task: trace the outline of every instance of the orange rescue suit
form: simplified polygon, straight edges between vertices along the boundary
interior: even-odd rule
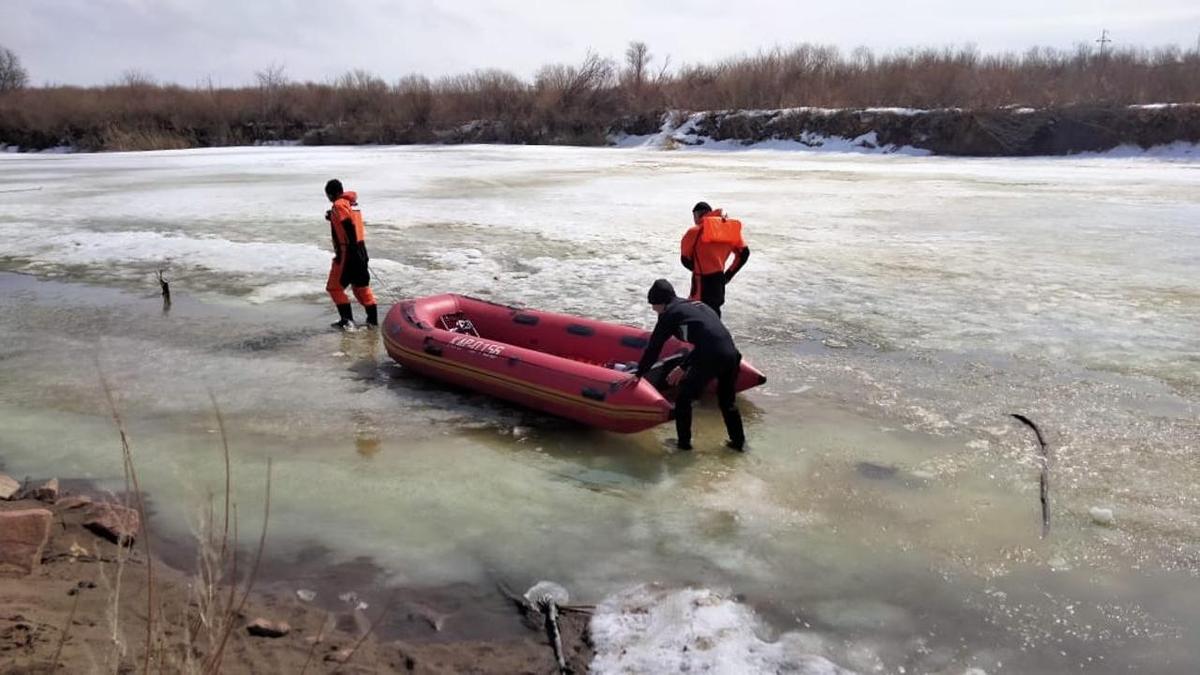
[[[335,254],[328,279],[326,288],[336,305],[350,302],[344,289],[351,285],[355,296],[363,306],[374,305],[376,301],[370,286],[370,275],[368,267],[368,256],[365,244],[365,230],[361,212],[357,207],[357,192],[344,192],[333,204],[327,215],[330,225]]]

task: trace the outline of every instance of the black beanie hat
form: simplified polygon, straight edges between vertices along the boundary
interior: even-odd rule
[[[648,292],[648,300],[649,304],[667,304],[676,298],[675,290],[668,280],[660,278],[653,283]]]
[[[704,214],[712,211],[711,206],[707,202],[701,201],[694,206],[692,210],[693,213],[697,213]]]

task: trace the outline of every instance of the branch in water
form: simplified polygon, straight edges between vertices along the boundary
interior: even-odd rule
[[[1048,537],[1050,530],[1050,522],[1048,490],[1048,480],[1049,462],[1048,449],[1043,435],[1038,426],[1026,416],[1019,414],[1010,415],[1032,429],[1038,441],[1041,454],[1039,485],[1042,519],[1042,538]]]
[[[164,277],[162,268],[157,271],[157,279],[160,285],[162,298],[163,298],[163,310],[164,314],[168,311],[171,305],[171,298],[169,285],[169,281]]]

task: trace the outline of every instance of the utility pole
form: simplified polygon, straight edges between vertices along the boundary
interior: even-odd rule
[[[1095,41],[1100,45],[1097,73],[1097,100],[1105,100],[1109,87],[1106,77],[1107,63],[1107,46],[1112,42],[1107,29],[1102,29],[1101,37]]]
[[[1109,34],[1107,29],[1102,29],[1102,36],[1096,41],[1100,46],[1100,57],[1103,58],[1106,53],[1106,46],[1113,41],[1108,36]]]

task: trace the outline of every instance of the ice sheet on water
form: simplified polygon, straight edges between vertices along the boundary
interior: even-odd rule
[[[800,634],[786,634],[777,641],[769,642],[759,637],[760,621],[751,609],[708,589],[669,589],[642,584],[609,597],[597,607],[591,626],[596,652],[592,667],[596,673],[703,672],[737,675],[786,672],[804,675],[848,675],[852,673],[821,656],[806,652],[802,646],[807,643]]]
[[[315,245],[277,242],[238,242],[214,236],[195,237],[179,234],[138,231],[101,232],[66,228],[41,228],[42,236],[34,238],[25,236],[27,225],[23,223],[0,224],[0,236],[7,241],[4,252],[8,256],[51,259],[61,265],[99,265],[141,263],[160,264],[166,261],[176,261],[183,265],[227,272],[255,272],[288,274],[326,265],[331,255]]]

